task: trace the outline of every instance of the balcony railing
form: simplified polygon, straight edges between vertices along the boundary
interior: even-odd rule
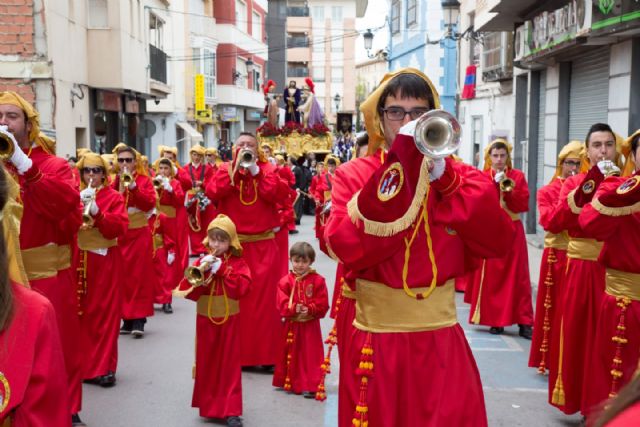
[[[155,80],[167,84],[167,56],[165,52],[150,44],[149,46],[150,56],[150,77]]]
[[[309,37],[305,36],[295,36],[293,37],[288,37],[287,40],[287,47],[290,48],[305,48],[309,47]]]
[[[287,7],[287,16],[290,17],[309,17],[309,7],[303,6],[289,6],[291,7]]]
[[[305,67],[288,67],[287,70],[287,77],[308,77],[309,75],[309,69]]]

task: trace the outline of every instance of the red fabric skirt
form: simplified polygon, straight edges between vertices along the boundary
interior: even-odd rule
[[[336,308],[338,297],[342,295],[342,290],[344,270],[344,265],[340,262],[337,263],[334,285],[330,314],[330,318],[336,319],[337,311],[337,306]],[[341,300],[345,300],[342,297]]]
[[[279,268],[272,267],[278,265],[280,253],[275,239],[243,243],[243,256],[251,271],[252,278],[251,289],[247,296],[240,300],[240,311],[239,315],[240,331],[241,366],[275,365],[278,355],[276,343],[280,340],[282,325],[281,319],[276,307],[276,294],[277,284],[281,277]]]
[[[172,303],[172,290],[176,288],[184,275],[184,269],[181,269],[177,253],[175,261],[169,266],[167,262],[168,251],[163,247],[157,249],[153,260],[155,272],[157,278],[155,291],[154,294],[154,302],[157,304],[168,304]]]
[[[600,308],[595,336],[593,350],[587,355],[587,365],[590,373],[583,387],[583,410],[587,411],[587,415],[592,412],[598,410],[600,405],[604,404],[610,393],[617,394],[623,386],[632,380],[640,359],[640,301],[630,301],[625,306],[622,299],[605,293]],[[611,339],[617,336],[623,337],[628,341],[619,345]],[[611,371],[616,370],[622,372],[622,376],[614,382]],[[614,358],[620,359],[621,364],[614,364]],[[624,326],[625,330],[618,330],[619,325]],[[618,304],[624,305],[624,310]]]
[[[340,362],[338,396],[338,419],[346,421],[351,419],[357,402],[360,382],[351,369],[347,367],[347,356],[353,337],[356,332],[353,322],[355,318],[355,299],[342,297],[341,302],[336,314],[336,325],[338,357]],[[352,426],[349,424],[343,424],[346,426]]]
[[[485,259],[483,268],[476,269],[473,275],[472,286],[467,286],[466,293],[470,294],[470,299],[466,297],[464,301],[471,300],[471,307],[469,320],[471,324],[478,302],[480,298],[480,316],[478,324],[482,325],[500,327],[509,326],[514,324],[533,325],[533,311],[526,239],[521,221],[514,221],[516,231],[512,249],[504,258]]]
[[[319,318],[305,322],[296,322],[286,321],[284,326],[279,344],[279,358],[275,368],[273,383],[274,387],[283,387],[288,373],[292,387],[291,391],[297,394],[304,392],[316,392],[321,376],[321,368],[324,358],[324,350]],[[287,337],[290,330],[293,335],[293,343],[287,344]],[[287,358],[291,355],[289,368],[287,366]]]
[[[68,378],[70,414],[80,412],[82,405],[82,396],[83,356],[80,350],[81,340],[79,336],[80,323],[78,314],[77,281],[70,267],[69,269],[58,271],[57,277],[29,281],[31,287],[49,299],[54,308],[59,330]]]
[[[84,299],[84,314],[81,321],[81,325],[83,333],[83,357],[85,364],[84,379],[91,379],[112,372],[116,373],[118,357],[118,340],[121,314],[122,298],[120,286],[122,282],[120,249],[116,247],[110,247],[106,256],[103,256],[87,251],[87,293]],[[83,256],[83,250],[78,253]]]
[[[153,250],[150,228],[146,226],[135,229],[128,229],[124,237],[118,239],[123,261],[123,301],[122,318],[127,319],[138,319],[153,316],[154,312],[153,306],[154,294],[156,287],[157,278],[155,274],[151,274],[154,270],[152,254]]]
[[[604,293],[605,281],[605,269],[602,265],[595,261],[567,258],[567,268],[564,284],[564,298],[559,310],[556,314],[556,320],[553,330],[553,346],[559,350],[550,352],[550,358],[557,358],[557,362],[550,363],[549,382],[549,402],[568,415],[583,410],[582,403],[583,387],[588,384],[584,379],[590,377],[593,371],[591,367],[586,364],[586,355],[595,350],[593,342],[597,326],[598,314]],[[562,382],[565,398],[565,405],[554,405],[552,401],[553,392],[558,380],[559,372],[562,372]]]
[[[288,229],[283,225],[280,230],[275,233],[275,239],[277,243],[279,252],[279,259],[278,264],[280,267],[279,273],[278,273],[281,278],[287,275],[289,270],[289,238]]]
[[[552,334],[555,316],[559,304],[562,299],[562,284],[566,269],[566,250],[549,248],[544,248],[541,263],[533,333],[528,366],[536,368],[541,367],[541,362],[544,356],[544,368],[548,368]],[[547,352],[541,352],[541,348],[545,335],[544,326],[545,314],[547,318],[549,330],[546,332]],[[545,309],[545,300],[548,292],[550,308]],[[549,263],[550,253],[555,258],[555,262]],[[550,272],[550,284],[545,283]],[[557,348],[554,353],[557,354]]]
[[[242,398],[241,367],[239,355],[239,320],[237,315],[232,316],[222,325],[214,325],[206,316],[196,315],[196,359],[194,388],[192,402],[192,407],[199,408],[199,413],[201,417],[222,418],[233,416],[240,416],[242,412]]]
[[[374,427],[418,426],[423,427],[457,426],[469,426],[478,427],[487,426],[487,420],[482,387],[478,370],[470,348],[460,325],[456,325],[432,331],[409,333],[371,333],[371,342],[373,349],[373,376],[369,379],[366,391],[369,425]],[[356,384],[360,385],[360,377],[355,373],[361,358],[360,353],[369,333],[357,329],[347,350],[345,364],[341,366]],[[340,412],[339,427],[350,427],[355,409],[355,404],[350,413]],[[452,392],[465,398],[452,398]],[[352,400],[357,402],[360,395],[356,394]]]
[[[175,227],[177,236],[176,237],[176,263],[178,263],[178,268],[182,270],[183,273],[189,264],[189,235],[186,231],[189,227],[187,219],[187,214],[185,208],[176,209]]]

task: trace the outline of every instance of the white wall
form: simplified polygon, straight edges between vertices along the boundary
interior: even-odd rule
[[[628,40],[611,46],[610,61],[610,69],[608,111],[608,122],[612,129],[625,137],[636,130],[634,129],[629,129],[629,115],[631,74],[632,63],[631,52],[632,41]]]

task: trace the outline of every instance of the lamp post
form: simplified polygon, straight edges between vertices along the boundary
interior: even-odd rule
[[[338,113],[340,105],[341,99],[341,97],[339,93],[336,93],[333,99],[335,103],[336,109],[336,114]]]
[[[372,44],[374,36],[373,32],[369,29],[367,29],[367,30],[363,35],[364,47],[367,52],[367,57],[372,58],[376,55],[371,55]]]
[[[457,22],[459,14],[460,6],[459,1],[455,0],[441,0],[441,6],[443,13],[443,17],[444,25],[447,29],[447,33],[445,37],[450,37],[453,31],[452,28]]]

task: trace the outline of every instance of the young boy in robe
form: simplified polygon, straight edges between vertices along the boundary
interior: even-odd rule
[[[290,248],[290,259],[293,269],[279,281],[277,292],[277,308],[285,323],[284,334],[280,343],[280,356],[277,362],[274,374],[273,385],[297,394],[302,393],[305,398],[314,398],[321,376],[321,365],[324,359],[323,343],[319,320],[325,316],[329,308],[327,288],[324,277],[315,272],[311,267],[315,259],[315,252],[311,245],[305,242],[297,242]]]
[[[242,248],[233,222],[226,215],[220,214],[207,227],[207,237],[202,243],[208,248],[209,254],[196,261],[195,265],[202,274],[202,280],[194,280],[195,274],[186,273],[175,293],[197,302],[195,379],[192,406],[199,408],[200,417],[225,419],[229,427],[242,427],[242,394],[239,331],[239,299],[247,294],[251,281],[251,274],[248,266],[242,256]]]

